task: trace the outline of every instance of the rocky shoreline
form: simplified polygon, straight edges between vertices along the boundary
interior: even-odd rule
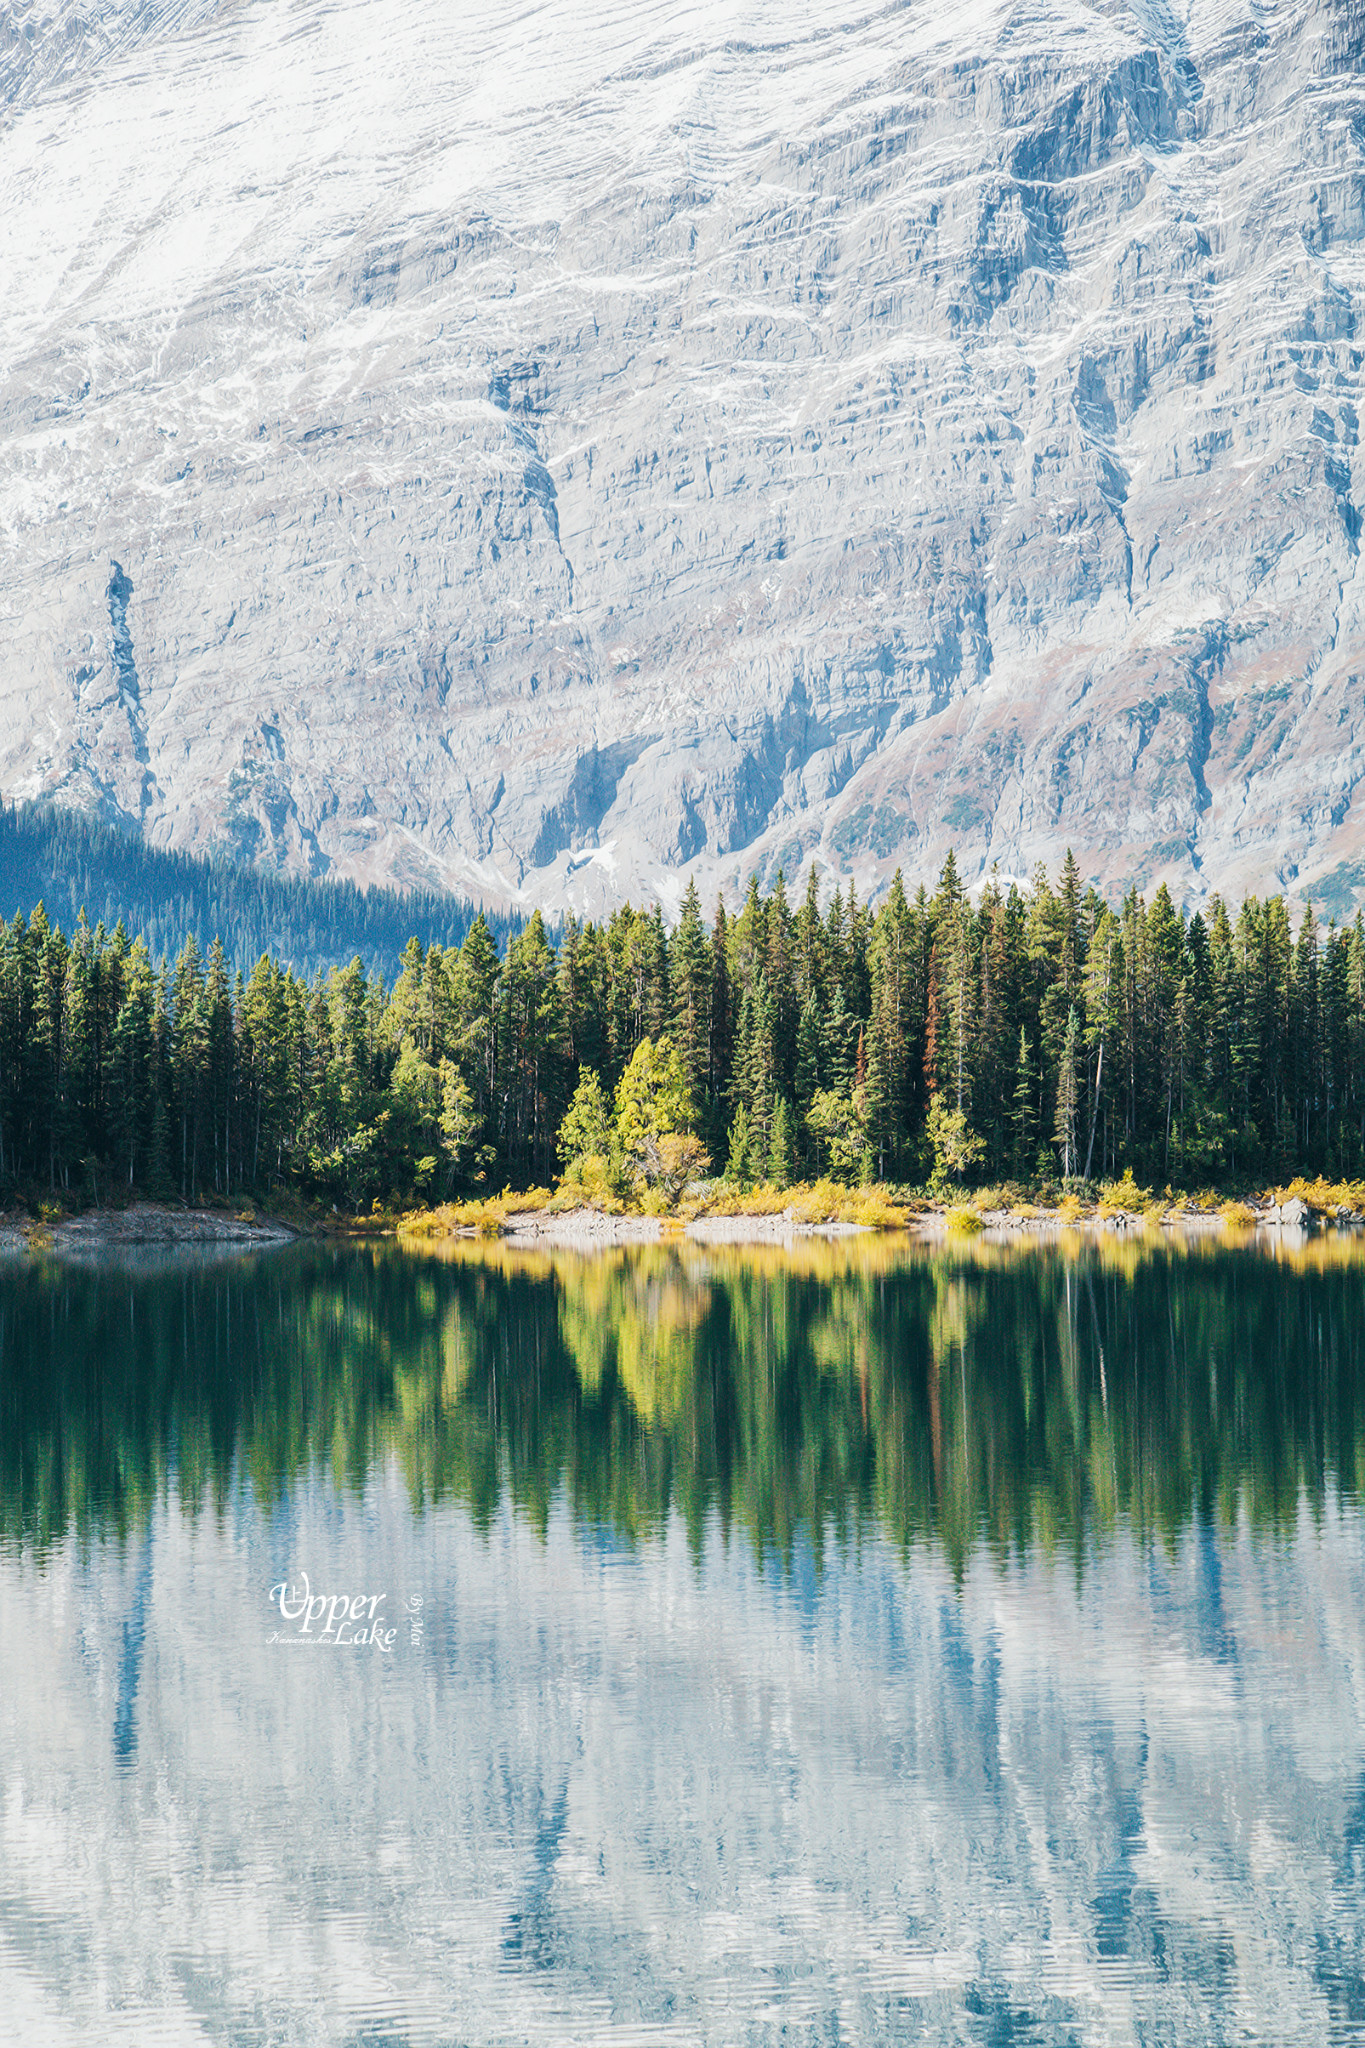
[[[805,1221],[788,1212],[679,1218],[615,1215],[584,1209],[558,1213],[528,1212],[509,1216],[496,1241],[511,1245],[568,1248],[612,1247],[682,1238],[704,1244],[783,1244],[805,1239],[829,1239],[888,1234],[886,1230],[846,1220]],[[1007,1211],[986,1211],[980,1219],[979,1235],[1022,1238],[1072,1231],[1118,1234],[1146,1229],[1146,1217],[1123,1215],[1070,1219],[1052,1212],[1026,1217]],[[910,1214],[892,1234],[937,1241],[953,1234],[946,1209]],[[1221,1217],[1214,1215],[1184,1215],[1161,1227],[1217,1232],[1224,1226]],[[472,1238],[479,1234],[470,1230],[459,1234]]]
[[[63,1254],[98,1253],[112,1250],[271,1249],[296,1241],[299,1228],[253,1211],[182,1208],[144,1202],[117,1209],[94,1209],[48,1222],[20,1214],[0,1215],[0,1253],[38,1250]],[[830,1239],[872,1234],[878,1227],[847,1220],[806,1221],[793,1211],[685,1217],[610,1214],[586,1207],[567,1211],[529,1210],[508,1213],[494,1239],[508,1245],[587,1250],[653,1243],[681,1237],[700,1244],[787,1244],[804,1239]],[[1097,1235],[1125,1235],[1153,1229],[1206,1236],[1226,1228],[1226,1218],[1216,1211],[1129,1212],[1068,1214],[1046,1208],[1026,1213],[1003,1209],[976,1211],[964,1234],[1018,1240],[1078,1232]],[[1356,1216],[1323,1218],[1296,1196],[1280,1204],[1247,1205],[1245,1226],[1278,1241],[1296,1240],[1319,1228],[1359,1232],[1365,1220]],[[954,1220],[962,1213],[944,1206],[909,1212],[897,1229],[922,1240],[941,1241],[959,1233]],[[475,1240],[488,1234],[471,1227],[448,1234]],[[442,1240],[423,1237],[408,1240],[414,1249]]]
[[[690,1219],[606,1214],[586,1208],[558,1213],[528,1212],[510,1216],[499,1237],[504,1244],[586,1249],[656,1242],[681,1236],[700,1243],[784,1243],[799,1238],[831,1238],[862,1234],[865,1226],[841,1221],[805,1222],[783,1213],[742,1216],[700,1216]]]
[[[178,1208],[139,1202],[123,1209],[93,1209],[48,1223],[18,1216],[0,1216],[0,1251],[47,1250],[63,1253],[132,1248],[272,1248],[292,1242],[299,1233],[277,1219],[210,1209]]]
[[[730,1215],[700,1215],[688,1218],[616,1215],[586,1208],[559,1212],[540,1210],[511,1213],[497,1234],[503,1244],[583,1249],[658,1242],[665,1238],[713,1244],[766,1244],[886,1233],[876,1226],[841,1220],[806,1221],[791,1211]],[[1071,1233],[1110,1236],[1134,1235],[1153,1229],[1184,1235],[1213,1236],[1229,1227],[1229,1219],[1218,1211],[1186,1210],[1067,1214],[1059,1210],[1018,1211],[1004,1209],[980,1211],[966,1235],[1022,1240]],[[1359,1231],[1365,1219],[1354,1217],[1323,1218],[1296,1196],[1281,1204],[1247,1204],[1244,1228],[1283,1242],[1297,1241],[1317,1229]],[[953,1209],[946,1205],[907,1213],[897,1231],[925,1240],[940,1241],[956,1235]],[[479,1233],[472,1229],[454,1234],[475,1238]]]

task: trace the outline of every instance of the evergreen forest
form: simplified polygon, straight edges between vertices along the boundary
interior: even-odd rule
[[[694,887],[671,928],[657,906],[550,931],[538,913],[503,943],[479,914],[458,945],[409,939],[392,984],[360,958],[305,977],[272,953],[239,964],[221,940],[184,936],[174,957],[157,958],[144,937],[79,916],[67,935],[40,907],[0,928],[0,1179],[8,1192],[103,1200],[127,1190],[180,1198],[290,1192],[349,1211],[567,1179],[591,1199],[667,1199],[711,1173],[741,1188],[816,1179],[957,1187],[983,1182],[1094,1182],[1123,1173],[1188,1188],[1315,1172],[1350,1178],[1365,1162],[1365,929],[1292,918],[1280,896],[1182,915],[1164,887],[1111,906],[1083,885],[1070,855],[1059,876],[967,894],[950,855],[934,891],[908,896],[898,876],[875,910],[838,886],[822,901],[813,870],[798,902],[783,882],[706,921]]]

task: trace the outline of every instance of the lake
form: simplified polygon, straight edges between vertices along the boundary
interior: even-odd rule
[[[271,1256],[80,1263],[22,1257],[0,1269],[0,2040],[60,2044],[870,2043],[1361,2043],[1365,2035],[1365,1256],[1352,1243],[1315,1239],[1298,1255],[1147,1239],[936,1248],[877,1239],[746,1249],[672,1245],[581,1255],[456,1244],[446,1257],[311,1243]]]

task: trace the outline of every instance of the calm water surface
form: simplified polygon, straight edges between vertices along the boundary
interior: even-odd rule
[[[1365,1258],[1331,1244],[1294,1261],[1222,1246],[927,1250],[863,1242],[748,1252],[683,1246],[583,1257],[468,1250],[446,1262],[372,1248],[130,1267],[17,1262],[0,1271],[0,2041],[30,2044],[782,2043],[1359,2043],[1365,2040]]]

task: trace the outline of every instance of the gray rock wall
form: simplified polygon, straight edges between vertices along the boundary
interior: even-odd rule
[[[1069,845],[1097,880],[1168,878],[1180,894],[1282,884],[1343,910],[1365,886],[1365,815],[1354,812],[1365,731],[1357,465],[1365,282],[1365,10],[1353,3],[867,7],[785,4],[450,9],[438,0],[21,2],[0,34],[0,786],[122,814],[163,844],[233,846],[252,858],[579,907],[821,863],[872,888],[896,867],[930,878],[952,843],[966,869],[1020,874]]]

